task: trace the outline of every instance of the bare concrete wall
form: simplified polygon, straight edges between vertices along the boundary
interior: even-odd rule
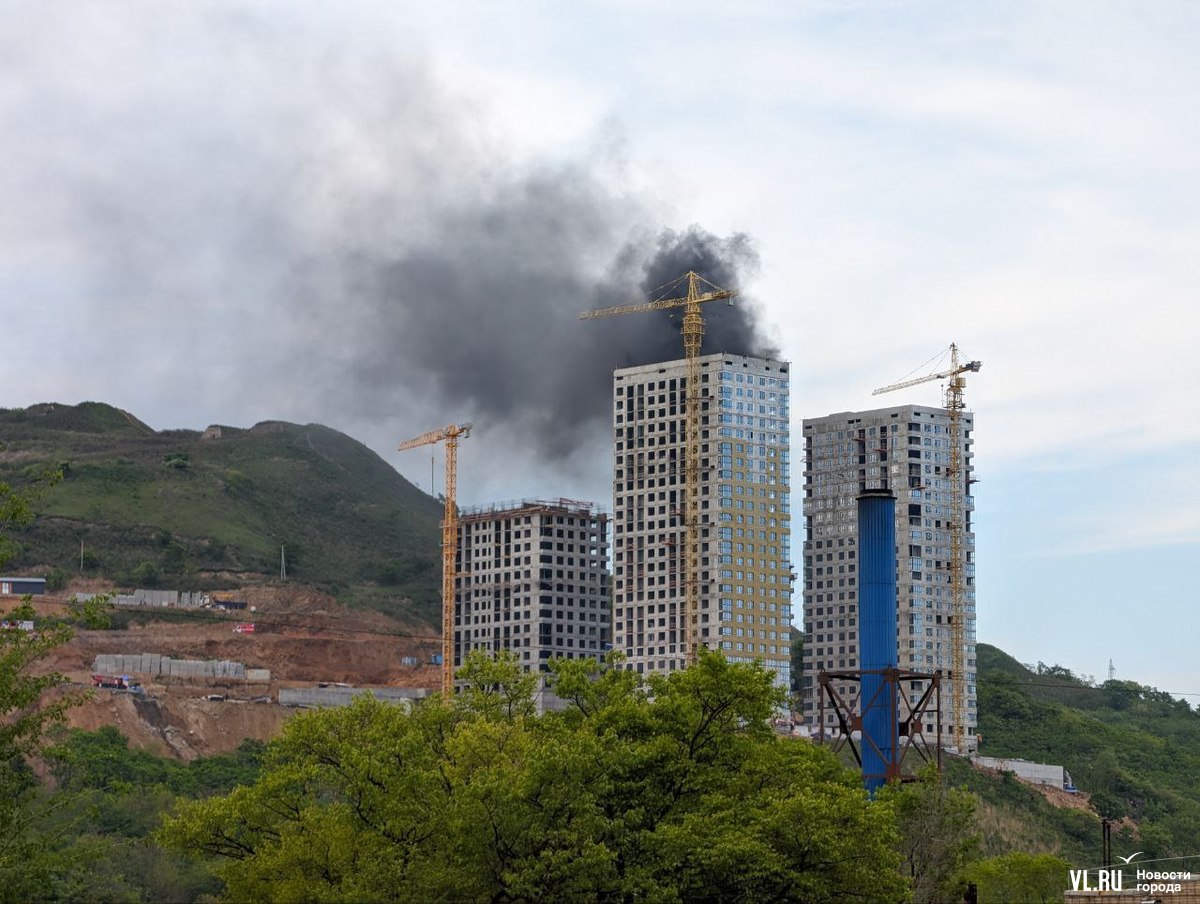
[[[247,669],[243,663],[225,660],[178,660],[151,653],[134,654],[100,654],[95,657],[93,671],[99,674],[131,674],[190,679],[217,679],[222,678],[248,680]],[[255,681],[270,681],[270,670],[249,670],[256,673]]]
[[[332,687],[316,688],[280,688],[278,701],[281,705],[305,707],[320,707],[348,705],[355,696],[366,693],[380,700],[408,705],[415,699],[419,699],[427,695],[427,689],[378,687],[373,688]]]

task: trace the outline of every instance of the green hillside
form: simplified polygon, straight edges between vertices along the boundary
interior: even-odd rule
[[[377,455],[352,438],[323,426],[265,422],[248,429],[154,431],[129,414],[107,405],[89,402],[78,405],[45,404],[0,412],[0,480],[21,485],[49,468],[60,468],[64,478],[39,501],[37,523],[14,537],[18,550],[8,569],[45,572],[59,579],[79,572],[82,548],[83,570],[128,586],[206,589],[279,576],[281,546],[286,548],[288,577],[328,590],[343,599],[401,612],[411,597],[417,615],[429,618],[437,605],[439,572],[438,559],[440,504],[407,481]]]
[[[1200,854],[1200,713],[1166,693],[1127,680],[1090,684],[1060,666],[1039,665],[1031,670],[997,648],[981,643],[977,648],[981,753],[988,756],[1013,757],[1064,765],[1100,815],[1124,820],[1114,836],[1114,847],[1134,840],[1146,857],[1176,857]],[[1055,823],[1068,851],[1087,840],[1088,825],[1067,814]]]

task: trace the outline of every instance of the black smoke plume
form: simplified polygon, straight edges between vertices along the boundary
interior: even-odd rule
[[[483,103],[445,86],[401,22],[369,5],[300,5],[277,0],[242,5],[194,4],[160,17],[139,4],[104,10],[44,0],[0,34],[0,130],[6,135],[5,165],[0,175],[0,243],[11,253],[0,265],[0,284],[13,287],[5,303],[55,325],[64,365],[43,361],[38,374],[63,374],[50,393],[111,401],[161,428],[274,419],[324,422],[366,440],[385,455],[406,437],[461,418],[509,434],[508,459],[570,465],[587,448],[591,471],[606,428],[613,367],[680,357],[679,317],[661,313],[579,322],[582,310],[641,300],[691,268],[721,287],[744,289],[757,266],[752,242],[744,235],[718,237],[699,227],[675,228],[657,212],[667,204],[631,187],[624,162],[603,143],[565,163],[505,148]],[[766,353],[751,298],[707,305],[707,350]],[[37,329],[18,319],[13,334]]]
[[[367,276],[356,281],[364,298],[374,299],[380,313],[360,344],[363,354],[350,370],[364,400],[395,386],[426,384],[442,410],[466,411],[481,422],[497,422],[532,438],[536,452],[551,460],[569,457],[610,420],[612,372],[614,368],[682,358],[681,312],[650,312],[582,322],[577,317],[583,310],[664,297],[664,287],[692,269],[719,287],[740,290],[759,262],[750,240],[744,233],[721,239],[696,226],[678,232],[665,228],[643,239],[629,239],[599,276],[587,264],[602,244],[593,225],[606,222],[608,230],[644,231],[642,224],[621,223],[601,191],[579,194],[577,181],[555,185],[541,184],[539,193],[520,192],[456,218],[433,245],[385,263],[366,262]],[[758,330],[752,299],[740,298],[733,303],[706,303],[704,350],[769,356],[777,353]],[[686,283],[668,293],[672,298],[686,293]]]

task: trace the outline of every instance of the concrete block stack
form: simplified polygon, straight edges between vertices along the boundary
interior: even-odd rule
[[[93,671],[100,674],[137,674],[199,681],[211,679],[225,679],[246,680],[248,671],[243,663],[226,660],[178,660],[151,653],[135,654],[100,654],[95,657]],[[257,673],[256,681],[270,681],[269,670],[250,670]]]

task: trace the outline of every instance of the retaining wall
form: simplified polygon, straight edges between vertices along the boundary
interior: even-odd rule
[[[386,702],[399,703],[409,707],[413,700],[422,698],[428,694],[428,690],[421,688],[393,688],[387,687],[365,688],[343,687],[327,687],[323,688],[280,688],[278,702],[282,705],[304,707],[323,707],[348,705],[355,696],[366,693]]]
[[[1064,787],[1064,766],[1058,765],[1035,763],[1019,759],[997,758],[982,756],[974,756],[972,762],[990,768],[1014,773],[1017,777],[1031,783],[1056,786],[1060,788]]]
[[[222,678],[266,682],[270,680],[270,671],[265,669],[247,669],[243,663],[225,660],[191,660],[175,659],[152,653],[135,654],[100,654],[94,659],[93,672],[100,674],[134,674],[185,679],[215,679]]]

